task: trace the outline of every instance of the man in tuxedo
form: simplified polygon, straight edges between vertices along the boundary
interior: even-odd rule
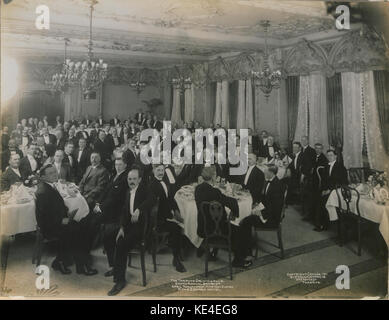
[[[301,151],[302,147],[300,142],[296,141],[293,144],[293,153],[292,160],[288,167],[291,173],[291,177],[289,181],[288,190],[289,189],[287,203],[297,203],[301,193],[300,189],[301,173],[301,161],[302,155]]]
[[[88,114],[82,121],[81,124],[83,124],[87,126],[89,126],[92,122],[93,121],[89,120]],[[80,126],[81,128],[81,125]]]
[[[63,163],[69,165],[71,171],[71,175],[73,178],[74,183],[77,180],[76,177],[77,163],[75,158],[74,157],[74,143],[70,141],[68,141],[65,145],[64,152],[64,156]]]
[[[6,126],[4,126],[2,130],[1,141],[2,150],[4,150],[8,147],[9,139],[10,141],[9,128]]]
[[[314,221],[316,213],[317,205],[320,201],[321,193],[321,186],[324,170],[328,163],[328,159],[326,157],[323,152],[323,145],[320,143],[315,143],[314,148],[315,148],[316,156],[313,171],[312,200],[313,208],[312,212],[308,217],[308,221]]]
[[[253,201],[253,206],[261,201],[262,191],[264,183],[264,174],[256,165],[257,158],[255,154],[251,153],[248,156],[248,165],[247,172],[239,178],[240,183],[244,188],[249,190]]]
[[[142,124],[142,123],[145,118],[145,116],[143,112],[142,113],[142,109],[138,109],[138,112],[136,113],[134,118],[135,120],[138,124]]]
[[[119,231],[115,233],[110,245],[109,251],[112,253],[115,249],[116,255],[115,253],[113,270],[106,273],[107,276],[113,275],[113,280],[115,284],[108,294],[110,296],[116,295],[125,287],[126,283],[125,275],[126,271],[128,253],[135,245],[141,241],[144,228],[145,218],[149,213],[156,200],[142,181],[142,172],[140,168],[134,165],[129,171],[127,177],[127,183],[129,187],[128,191],[126,192],[125,201],[121,214],[120,226]]]
[[[99,115],[97,120],[96,121],[97,124],[101,127],[103,127],[105,123],[101,115]]]
[[[1,153],[2,159],[1,167],[2,171],[6,171],[5,170],[8,165],[10,158],[11,155],[14,154],[18,154],[20,157],[20,159],[23,158],[23,154],[22,152],[17,146],[15,139],[11,138],[8,143],[8,148],[2,150],[2,155]]]
[[[75,168],[76,166],[76,175],[75,173],[77,183],[81,180],[87,168],[90,164],[90,159],[91,151],[87,146],[87,142],[84,138],[80,138],[78,141],[78,148],[76,148],[74,154],[74,158],[76,163]]]
[[[72,171],[68,163],[63,162],[64,156],[64,151],[62,150],[57,150],[55,153],[54,157],[54,161],[53,165],[57,171],[58,180],[59,179],[71,182],[75,181],[74,180],[74,175],[73,177]]]
[[[309,141],[308,136],[302,136],[301,141],[302,148],[301,153],[302,153],[301,162],[301,174],[300,181],[302,189],[302,198],[303,206],[302,204],[303,212],[303,220],[307,221],[314,213],[313,210],[312,196],[313,180],[313,174],[314,166],[316,158],[316,153],[314,149],[309,145]]]
[[[111,168],[111,164],[112,164],[111,160],[111,156],[113,151],[112,145],[106,138],[106,133],[104,130],[100,130],[98,134],[98,138],[94,143],[94,151],[98,152],[100,154],[102,163],[109,171]]]
[[[321,192],[321,196],[319,204],[316,208],[315,225],[314,231],[320,232],[324,230],[328,229],[329,221],[328,213],[325,207],[326,203],[331,192],[333,190],[337,187],[343,185],[348,185],[347,171],[343,164],[337,160],[337,156],[336,151],[332,150],[328,150],[327,153],[328,163],[325,167],[322,180]]]
[[[153,175],[150,180],[149,184],[150,190],[154,197],[159,199],[157,223],[157,230],[165,232],[169,232],[169,244],[173,252],[173,265],[178,272],[186,272],[186,270],[180,259],[180,246],[181,242],[180,240],[182,236],[180,226],[176,223],[168,220],[173,218],[181,223],[182,219],[177,204],[174,199],[172,186],[163,181],[165,173],[165,168],[163,164],[153,164]]]
[[[107,170],[101,163],[101,158],[98,152],[92,152],[90,157],[90,161],[91,165],[87,168],[85,174],[80,182],[79,187],[81,193],[86,200],[91,210],[94,208],[96,203],[100,198],[109,181],[109,175]]]
[[[266,158],[268,153],[267,147],[268,137],[268,132],[265,130],[263,130],[260,135],[261,137],[260,142],[259,140],[258,151],[258,156],[261,157]]]
[[[82,138],[84,138],[88,145],[89,141],[89,135],[87,131],[84,129],[86,129],[85,124],[81,123],[83,124],[80,124],[79,130],[76,134],[77,141]]]
[[[137,158],[136,145],[135,140],[131,139],[129,139],[127,145],[127,150],[123,152],[123,159],[125,162],[127,166],[127,168],[131,168],[132,166],[135,162]]]
[[[201,174],[203,182],[196,187],[195,192],[195,199],[198,213],[197,214],[198,225],[197,230],[198,237],[205,238],[207,233],[211,233],[215,227],[215,224],[208,212],[204,212],[205,216],[207,229],[204,229],[205,224],[203,215],[201,212],[201,207],[203,202],[217,201],[224,207],[231,209],[231,219],[233,220],[239,216],[239,207],[236,199],[223,195],[219,189],[214,188],[211,184],[212,180],[216,178],[216,170],[214,166],[210,166],[208,167],[203,167]],[[251,261],[245,261],[244,258],[246,257],[248,248],[246,246],[247,243],[241,242],[242,236],[240,227],[236,227],[235,225],[231,225],[232,231],[232,244],[234,255],[234,259],[232,263],[234,267],[247,267],[251,265]],[[220,225],[222,232],[226,234],[228,231],[228,223],[230,223],[227,217],[226,211],[224,209],[222,221]],[[212,259],[216,257],[216,252],[214,250]]]
[[[259,212],[252,213],[251,215],[243,219],[240,224],[241,228],[246,231],[242,232],[244,236],[244,243],[252,243],[251,236],[251,227],[276,228],[280,224],[282,211],[284,200],[285,187],[282,182],[281,183],[277,177],[278,166],[268,165],[264,172],[266,181],[264,189],[263,197],[261,202],[264,207],[264,209]]]
[[[78,139],[75,133],[75,129],[72,127],[71,127],[68,132],[68,136],[67,137],[66,142],[71,142],[73,145],[74,146],[78,144]],[[65,144],[66,146],[66,143]]]
[[[154,114],[152,128],[157,130],[159,131],[163,128],[163,124],[159,119],[158,121],[158,117],[155,115]]]
[[[57,171],[50,163],[40,170],[41,180],[35,193],[36,199],[36,220],[41,232],[46,239],[57,238],[59,243],[56,257],[52,264],[53,269],[59,271],[63,274],[70,274],[71,272],[67,265],[73,255],[76,265],[77,274],[92,275],[97,274],[97,270],[92,269],[87,263],[88,250],[85,244],[85,240],[88,236],[80,223],[76,222],[73,218],[77,212],[77,209],[69,213],[62,197],[55,187],[54,182],[58,181]]]
[[[264,147],[263,154],[266,156],[267,160],[270,160],[275,157],[274,156],[276,152],[279,152],[280,148],[275,144],[273,136],[268,136],[267,140],[267,144]]]
[[[55,144],[57,149],[63,150],[66,142],[66,139],[64,138],[64,134],[63,130],[60,129],[55,131],[56,141],[56,143]]]
[[[18,182],[22,183],[23,182],[23,178],[21,175],[19,168],[20,161],[20,157],[18,153],[14,153],[10,155],[9,164],[9,165],[5,171],[1,176],[1,191],[8,191],[12,185]]]
[[[32,144],[28,146],[26,156],[21,159],[19,168],[20,170],[21,176],[27,179],[30,175],[34,174],[39,168],[39,167],[38,163],[34,157],[35,150],[36,146]]]
[[[136,136],[137,132],[139,131],[136,127],[134,122],[132,120],[130,123],[129,130],[129,134],[130,138],[134,138],[132,137]]]
[[[121,123],[120,118],[119,120],[118,115],[114,115],[116,116],[114,118],[110,120],[110,124],[112,127],[116,127],[117,125]]]
[[[25,127],[22,132],[21,141],[21,146],[26,148],[30,145],[33,140],[31,136],[28,133],[28,129],[29,128]]]

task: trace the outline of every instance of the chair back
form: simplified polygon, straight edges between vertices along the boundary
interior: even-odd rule
[[[320,191],[322,184],[322,174],[325,167],[323,166],[318,166],[316,169],[316,174],[318,178],[319,184],[318,186]]]
[[[228,227],[228,234],[223,233],[221,226],[222,223],[225,222],[223,218],[224,216],[224,208],[220,202],[214,201],[209,202],[205,201],[201,203],[200,210],[200,214],[202,214],[203,218],[204,227],[204,231],[206,238],[225,238],[229,237],[231,232],[230,223],[227,223]]]
[[[359,203],[360,199],[360,195],[358,191],[356,189],[349,186],[343,186],[345,185],[335,188],[338,199],[338,207],[341,212],[344,213],[348,214],[353,213],[350,207],[350,204],[352,200],[353,196],[357,197],[356,198],[356,211],[355,213],[360,217]],[[342,200],[345,202],[346,206],[343,210],[342,201]]]

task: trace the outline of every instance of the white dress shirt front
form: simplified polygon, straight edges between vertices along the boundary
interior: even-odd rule
[[[134,212],[134,203],[136,192],[138,188],[138,185],[137,187],[131,190],[130,193],[130,214],[132,215]]]

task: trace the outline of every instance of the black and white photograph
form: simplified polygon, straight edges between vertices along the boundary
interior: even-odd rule
[[[388,300],[389,194],[389,5],[387,1],[332,2],[328,1],[216,0],[1,0],[0,243],[0,300],[25,299],[184,300],[226,299],[281,300]],[[225,305],[221,312],[238,313],[235,305]],[[165,314],[158,304],[149,314]]]

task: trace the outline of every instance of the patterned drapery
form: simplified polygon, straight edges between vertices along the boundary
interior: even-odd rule
[[[340,73],[335,73],[335,75],[327,79],[327,102],[328,110],[327,114],[328,136],[329,144],[337,147],[342,148],[343,144],[343,114],[342,91],[342,78]]]
[[[374,77],[374,82],[379,119],[382,137],[386,153],[389,155],[389,72],[384,70],[377,70],[373,71]]]

